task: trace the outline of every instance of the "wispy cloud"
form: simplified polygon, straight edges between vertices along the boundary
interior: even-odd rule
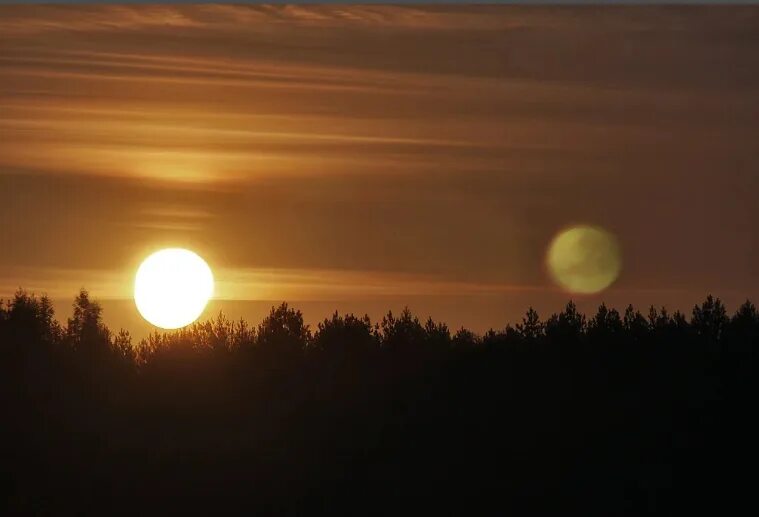
[[[514,16],[492,16],[500,13],[497,7],[481,6],[476,10],[445,7],[370,5],[341,6],[337,5],[291,5],[275,6],[207,4],[203,5],[143,5],[137,6],[117,5],[81,6],[75,11],[65,6],[25,6],[4,7],[9,13],[0,24],[0,28],[9,34],[35,34],[52,31],[97,31],[200,28],[222,30],[240,30],[246,26],[263,24],[331,28],[348,25],[366,28],[387,27],[421,30],[478,29],[503,29],[539,25],[565,25],[566,20],[546,12],[514,9]]]
[[[239,299],[374,296],[507,296],[527,289],[535,301],[549,296],[543,266],[544,247],[557,230],[573,222],[599,223],[620,235],[626,264],[617,289],[648,283],[669,289],[756,286],[757,272],[754,192],[759,188],[753,169],[759,115],[756,29],[759,13],[755,8],[539,8],[484,6],[241,6],[229,5],[75,6],[3,6],[0,10],[0,261],[5,291],[18,284],[68,297],[84,281],[99,296],[128,296],[134,262],[156,247],[179,245],[195,248],[219,269],[220,294]],[[712,235],[713,249],[703,247],[703,234]]]
[[[214,270],[215,284],[214,300],[250,301],[273,300],[309,301],[371,299],[379,297],[430,296],[465,296],[528,292],[554,289],[541,286],[465,282],[427,275],[373,271],[307,269],[247,268],[233,269],[221,267]],[[132,299],[133,271],[18,267],[6,272],[0,279],[0,293],[12,293],[19,287],[58,299],[71,297],[82,287],[87,288],[97,297],[103,299]]]

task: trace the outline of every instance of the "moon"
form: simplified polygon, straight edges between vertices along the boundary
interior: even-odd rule
[[[578,225],[562,231],[552,241],[547,252],[547,266],[552,278],[559,286],[572,293],[587,294],[597,293],[609,287],[618,277],[622,267],[620,247],[616,238],[613,234],[599,227],[587,225]]]
[[[179,248],[167,248],[156,252],[147,257],[138,268],[135,279],[134,298],[136,306],[142,317],[152,324],[163,329],[175,329],[183,327],[195,321],[201,315],[213,293],[214,283],[212,271],[206,262],[198,255],[190,250]]]

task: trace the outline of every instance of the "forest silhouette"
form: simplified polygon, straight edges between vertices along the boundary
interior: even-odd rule
[[[155,333],[136,343],[126,331],[113,332],[103,323],[101,307],[83,289],[75,299],[72,316],[63,324],[57,321],[50,300],[20,290],[0,307],[0,377],[3,407],[0,482],[4,514],[263,513],[307,513],[398,514],[421,508],[427,513],[480,514],[525,513],[631,515],[727,510],[749,501],[755,483],[757,364],[759,313],[749,300],[730,315],[720,299],[709,296],[688,315],[652,307],[644,314],[630,306],[621,312],[601,304],[594,316],[584,316],[570,300],[562,312],[543,319],[531,307],[519,323],[480,336],[464,328],[453,331],[441,322],[420,320],[407,309],[374,323],[366,316],[334,314],[310,329],[299,311],[282,302],[257,326],[219,316],[174,332]]]

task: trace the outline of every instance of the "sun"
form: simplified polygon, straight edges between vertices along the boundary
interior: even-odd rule
[[[183,327],[193,322],[201,315],[213,293],[214,283],[212,271],[206,262],[194,252],[179,248],[168,248],[153,253],[142,262],[136,273],[134,292],[134,298],[138,311],[149,323],[164,329],[175,329]]]

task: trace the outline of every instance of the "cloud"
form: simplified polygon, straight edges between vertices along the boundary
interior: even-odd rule
[[[331,5],[232,5],[226,4],[176,5],[119,5],[79,6],[75,9],[64,6],[4,6],[5,15],[0,23],[0,28],[7,34],[36,34],[55,31],[100,31],[160,29],[170,30],[187,28],[213,30],[237,30],[254,25],[276,25],[330,28],[353,26],[366,29],[387,27],[418,30],[446,30],[457,29],[498,30],[536,26],[551,26],[564,25],[564,18],[546,11],[512,8],[511,12],[515,16],[498,16],[502,12],[498,6],[479,6],[474,10],[465,7],[445,6],[353,5],[349,6]]]
[[[353,282],[367,292],[486,292],[516,286],[546,286],[542,260],[546,244],[558,229],[574,221],[601,224],[618,233],[628,260],[619,285],[756,285],[756,237],[749,226],[722,222],[756,220],[754,161],[759,113],[755,9],[605,9],[421,6],[77,6],[0,7],[0,218],[0,264],[5,269],[22,265],[52,271],[125,271],[151,247],[178,245],[196,249],[230,271],[253,272],[248,280],[264,282],[267,270],[295,293],[298,281],[321,296],[349,291]],[[716,250],[703,248],[703,231],[715,235]]]
[[[247,301],[284,299],[294,301],[373,299],[380,297],[449,296],[481,296],[546,290],[541,286],[463,282],[453,281],[429,275],[418,275],[380,271],[250,268],[233,269],[222,267],[214,268],[215,286],[214,298],[220,300]],[[70,297],[84,286],[100,299],[132,299],[133,271],[15,267],[5,271],[0,280],[0,293],[12,293],[19,287],[57,299]]]

